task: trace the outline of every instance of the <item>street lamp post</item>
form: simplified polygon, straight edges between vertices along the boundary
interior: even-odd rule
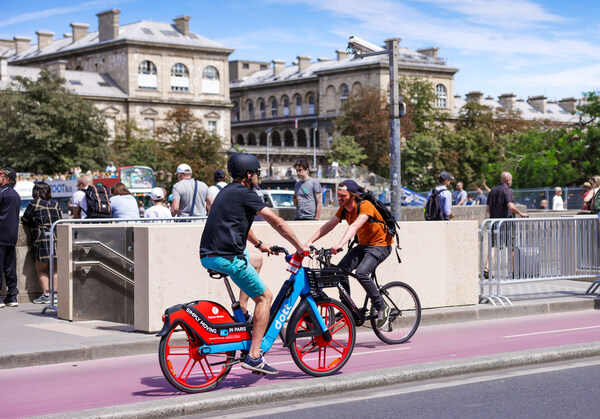
[[[269,153],[270,147],[270,137],[272,129],[272,127],[268,127],[266,130],[267,134],[267,145],[266,143],[267,149],[267,157],[266,155],[267,163],[267,177],[269,180],[271,176],[270,169],[270,157]]]
[[[317,165],[316,160],[316,135],[318,124],[318,122],[314,122],[313,125],[313,168],[316,170]]]
[[[377,46],[354,36],[349,38],[348,48],[358,57],[366,57],[370,56],[388,54],[389,58],[390,86],[390,115],[389,124],[390,146],[390,188],[391,196],[390,201],[391,207],[391,211],[397,221],[401,221],[401,200],[402,196],[401,179],[400,129],[400,106],[398,83],[398,51],[400,39],[397,38],[386,40],[386,49]]]

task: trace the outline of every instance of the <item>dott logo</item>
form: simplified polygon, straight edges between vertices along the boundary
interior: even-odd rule
[[[276,330],[280,330],[282,328],[283,324],[285,321],[291,310],[290,306],[286,304],[281,310],[276,320],[275,319],[275,324]]]

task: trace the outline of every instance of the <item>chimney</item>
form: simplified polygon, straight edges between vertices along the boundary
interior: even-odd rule
[[[7,57],[0,55],[0,80],[4,81],[8,79],[8,61]]]
[[[438,57],[438,53],[439,47],[430,47],[432,48],[418,49],[417,48],[416,52],[420,53],[430,58],[436,59]]]
[[[273,60],[272,62],[273,72],[273,76],[277,76],[279,74],[284,70],[286,61],[282,60]]]
[[[468,103],[474,102],[475,103],[482,104],[483,94],[483,93],[477,91],[473,91],[466,94],[467,102]]]
[[[516,95],[511,93],[506,93],[508,94],[502,94],[499,98],[499,102],[502,106],[504,108],[508,111],[514,111],[516,108]]]
[[[337,57],[337,61],[340,61],[348,57],[350,55],[344,50],[336,50]]]
[[[119,34],[119,16],[120,10],[116,9],[112,9],[107,11],[103,12],[97,14],[98,18],[99,26],[99,42],[107,41],[118,38]]]
[[[528,98],[527,102],[532,106],[545,115],[546,113],[546,109],[547,97],[540,95],[541,96],[536,96]]]
[[[14,40],[10,40],[0,39],[0,47],[4,47],[10,50],[15,49],[15,42]]]
[[[310,65],[310,63],[311,57],[307,56],[298,56],[297,55],[299,72],[302,72],[306,70]]]
[[[36,33],[38,37],[38,51],[42,50],[47,46],[52,43],[52,38],[53,40],[54,33],[49,31],[36,31]]]
[[[54,78],[55,79],[59,78],[62,79],[66,79],[66,63],[68,63],[64,60],[59,60],[57,61],[51,62],[45,65],[45,66],[48,71]]]
[[[184,15],[186,16],[182,16],[174,18],[175,26],[176,28],[182,35],[187,36],[189,35],[189,24],[190,16]]]
[[[560,107],[569,112],[572,113],[576,111],[577,102],[579,101],[573,97],[569,97],[571,98],[565,98],[559,101],[558,103]]]
[[[88,33],[89,24],[79,23],[71,23],[70,25],[72,28],[72,42],[74,43],[78,41],[87,35]]]
[[[16,55],[19,55],[30,47],[31,38],[27,37],[16,36],[13,38],[15,42]]]

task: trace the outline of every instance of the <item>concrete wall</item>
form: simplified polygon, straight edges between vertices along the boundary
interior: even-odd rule
[[[134,326],[141,331],[155,331],[160,329],[162,312],[169,306],[199,299],[215,300],[229,307],[230,302],[222,281],[211,279],[200,263],[198,251],[203,225],[199,223],[180,224],[139,224],[134,227],[135,244],[134,257],[135,261]],[[478,303],[478,289],[477,266],[478,257],[477,236],[477,223],[473,220],[432,223],[424,222],[404,222],[400,231],[402,265],[398,265],[395,255],[391,255],[378,269],[378,276],[383,283],[400,280],[412,286],[419,295],[423,308],[469,305]],[[71,298],[72,282],[70,241],[72,225],[66,225],[59,228],[59,318],[72,320]],[[288,276],[284,257],[265,257],[261,277],[275,294]],[[264,222],[254,223],[253,232],[266,243],[282,245],[291,250],[291,246]],[[322,225],[323,221],[289,222],[302,241],[306,240]],[[335,244],[347,228],[343,223],[316,244],[329,247]],[[359,285],[353,280],[352,290],[357,302],[361,303],[365,293]],[[342,255],[337,255],[333,262],[338,262]]]

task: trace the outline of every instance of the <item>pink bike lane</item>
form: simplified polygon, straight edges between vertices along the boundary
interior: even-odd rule
[[[411,341],[401,345],[387,345],[378,340],[370,330],[364,330],[358,333],[355,348],[350,360],[339,374],[345,374],[427,362],[455,359],[580,343],[600,342],[600,311],[562,313],[421,327]],[[186,394],[178,392],[163,378],[158,362],[157,354],[143,355],[70,363],[30,367],[0,371],[0,392],[3,400],[0,418],[15,418],[119,405],[171,397],[186,397]],[[267,355],[268,362],[279,370],[279,375],[272,377],[262,377],[251,374],[236,365],[228,376],[214,392],[243,387],[266,386],[272,383],[299,380],[319,380],[303,373],[296,367],[288,351],[278,341]]]

